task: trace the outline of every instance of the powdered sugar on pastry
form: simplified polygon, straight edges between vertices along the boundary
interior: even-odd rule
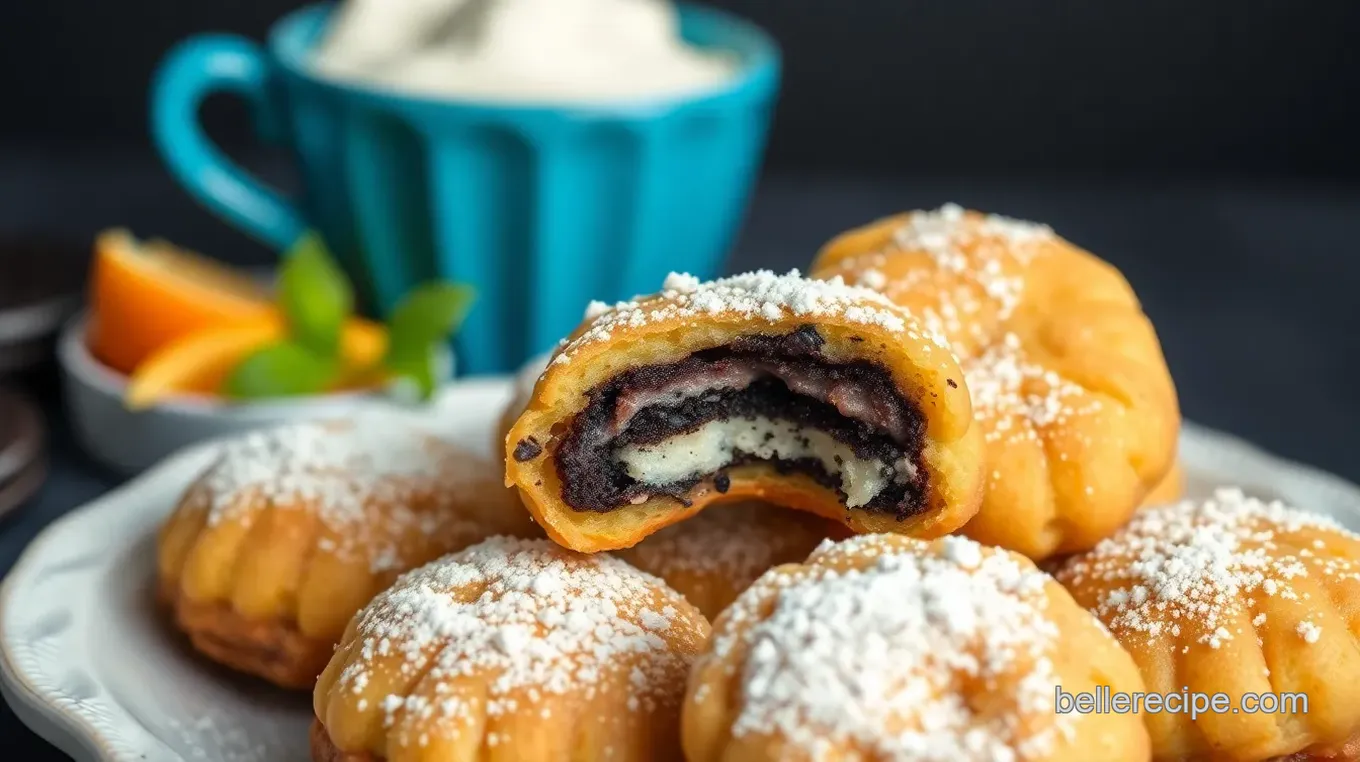
[[[893,246],[899,251],[924,253],[934,262],[934,268],[917,268],[894,280],[875,268],[886,263],[886,253],[872,251],[857,269],[857,284],[883,291],[889,297],[930,288],[935,306],[919,310],[922,321],[933,331],[949,337],[967,336],[981,343],[981,354],[960,359],[977,417],[982,424],[989,442],[1039,438],[1038,430],[1101,410],[1101,401],[1093,397],[1086,389],[1025,356],[1020,338],[1009,331],[998,336],[983,335],[987,324],[975,318],[987,308],[1001,324],[1012,318],[1025,290],[1023,270],[1056,236],[1048,226],[993,214],[969,213],[956,204],[947,204],[936,210],[912,212],[893,234]],[[935,277],[946,277],[948,285],[932,284]]]
[[[957,536],[943,539],[936,552],[923,542],[910,550],[884,543],[879,536],[862,536],[815,551],[807,567],[768,573],[734,604],[711,648],[721,658],[740,642],[747,656],[741,677],[742,708],[732,727],[734,736],[777,733],[802,754],[818,760],[852,745],[870,759],[921,762],[1028,759],[1044,753],[1065,732],[1072,718],[1051,711],[1056,672],[1048,655],[1056,648],[1057,628],[1046,616],[1046,575],[1009,557]],[[854,556],[876,559],[867,569],[838,571],[823,563]],[[964,682],[993,697],[979,706],[968,702],[959,688]]]
[[[961,205],[948,203],[933,211],[918,211],[911,213],[903,224],[894,234],[894,240],[900,248],[925,250],[936,260],[940,268],[962,273],[971,273],[979,269],[984,279],[993,269],[986,267],[976,268],[962,252],[962,244],[983,239],[994,239],[1004,242],[1008,248],[1023,249],[1026,245],[1050,240],[1053,236],[1053,230],[1045,225],[994,214],[981,214],[970,216]]]
[[[476,457],[388,417],[365,414],[354,419],[301,423],[247,434],[222,444],[219,457],[195,485],[196,497],[207,502],[209,527],[228,521],[247,520],[264,509],[314,511],[334,536],[323,549],[343,555],[361,551],[368,554],[374,572],[400,566],[394,538],[413,529],[427,535],[449,530],[459,519],[445,510],[458,496],[466,500],[469,482],[483,465]],[[416,493],[437,504],[430,510],[412,510],[408,503]]]
[[[591,302],[585,317],[593,321],[589,328],[565,346],[554,359],[555,363],[569,363],[575,351],[584,346],[609,340],[615,327],[641,328],[649,323],[732,313],[773,323],[791,315],[810,318],[835,316],[856,323],[885,329],[906,335],[914,340],[933,339],[940,348],[948,350],[947,343],[929,333],[913,318],[882,295],[870,289],[846,285],[841,279],[815,280],[802,277],[796,269],[780,276],[766,269],[703,283],[689,274],[670,273],[656,298],[667,303],[657,308],[655,300],[640,298],[606,307],[600,302]]]
[[[1042,245],[1055,239],[1053,231],[1048,226],[992,214],[970,214],[957,204],[947,204],[936,210],[911,212],[893,235],[893,246],[898,250],[924,253],[934,261],[936,271],[948,274],[957,287],[939,290],[939,308],[922,312],[921,319],[945,335],[956,336],[978,327],[969,325],[971,316],[979,311],[979,299],[986,299],[995,303],[999,321],[1009,319],[1018,305],[1025,284],[1017,271],[1042,251]],[[934,275],[926,268],[915,270],[908,278],[894,281],[877,269],[887,261],[883,252],[869,252],[844,269],[857,273],[855,284],[884,291],[890,296],[919,287]]]
[[[968,215],[959,205],[948,204],[935,211],[920,211],[912,213],[894,235],[894,243],[902,249],[925,252],[934,260],[938,269],[977,286],[981,294],[996,303],[1000,320],[1009,319],[1018,305],[1024,286],[1023,279],[1014,271],[1040,252],[1039,244],[1053,240],[1053,231],[1046,226],[993,214]],[[969,291],[947,291],[939,315],[950,329],[957,330],[959,316],[976,311],[973,305],[958,299]]]
[[[1083,387],[1064,378],[1054,371],[1026,359],[1019,338],[1013,334],[1006,334],[1001,341],[988,347],[980,356],[962,360],[961,365],[973,400],[975,416],[984,427],[984,436],[989,442],[1039,439],[1038,431],[1051,426],[1060,426],[1077,417],[1092,414],[1102,409],[1102,402]]]
[[[339,687],[362,694],[375,670],[399,669],[403,676],[424,674],[423,682],[436,681],[436,696],[393,694],[378,699],[389,727],[403,710],[465,723],[478,711],[492,716],[526,709],[552,696],[577,695],[587,702],[622,669],[632,669],[626,684],[628,709],[650,711],[660,702],[678,702],[677,686],[683,684],[692,657],[670,646],[677,634],[684,634],[696,648],[708,631],[706,621],[663,582],[607,555],[581,556],[547,542],[494,538],[402,576],[392,588],[377,597],[360,615],[351,660],[339,676]],[[463,676],[487,675],[484,706],[478,697],[457,693],[453,683]]]
[[[1273,597],[1300,600],[1293,581],[1315,575],[1360,580],[1360,560],[1328,547],[1328,538],[1360,540],[1326,517],[1295,510],[1279,502],[1264,502],[1235,489],[1220,489],[1203,502],[1190,501],[1138,512],[1128,526],[1090,551],[1069,561],[1059,572],[1059,579],[1070,586],[1096,584],[1104,590],[1093,611],[1125,642],[1141,633],[1151,640],[1164,635],[1181,636],[1181,629],[1194,627],[1199,642],[1214,648],[1241,634],[1234,626],[1245,607],[1256,605],[1255,599]],[[1298,626],[1298,635],[1307,643],[1316,642],[1321,629],[1309,621]],[[1264,613],[1249,617],[1254,628],[1266,624]],[[1304,542],[1299,535],[1305,531],[1312,539]]]

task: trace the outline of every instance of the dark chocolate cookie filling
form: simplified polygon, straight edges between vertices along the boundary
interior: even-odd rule
[[[818,429],[854,451],[857,456],[891,465],[905,459],[916,467],[915,478],[890,481],[863,509],[891,514],[902,520],[922,510],[927,476],[921,459],[925,422],[918,409],[900,396],[886,369],[868,362],[830,363],[820,351],[824,341],[812,326],[781,336],[744,337],[727,346],[699,352],[677,363],[639,368],[620,375],[592,391],[587,406],[572,423],[555,457],[565,502],[577,511],[607,512],[655,494],[669,494],[679,499],[696,483],[713,476],[716,484],[727,484],[726,473],[700,475],[686,481],[666,485],[646,484],[633,479],[613,456],[622,446],[654,444],[697,429],[710,421],[763,417]],[[632,412],[619,430],[619,400],[635,398],[639,390],[661,388],[690,378],[719,377],[732,365],[769,369],[741,388],[719,388],[682,399],[648,405]],[[851,382],[873,402],[873,413],[851,418],[830,402],[793,391],[785,379],[797,378],[808,388],[834,388],[838,382]],[[782,472],[803,472],[846,499],[839,475],[829,473],[817,458],[775,459],[774,466]],[[736,452],[729,467],[760,460],[749,453]],[[534,443],[520,442],[515,454],[534,452]]]

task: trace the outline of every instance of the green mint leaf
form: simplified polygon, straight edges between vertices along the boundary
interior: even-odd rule
[[[385,364],[389,369],[399,372],[427,363],[431,356],[432,347],[443,344],[453,335],[468,313],[475,299],[475,290],[466,285],[432,282],[418,287],[408,294],[395,308],[388,322],[388,346]]]
[[[318,356],[307,348],[297,343],[287,341],[263,347],[248,356],[229,374],[223,385],[223,391],[228,397],[238,399],[255,399],[320,394],[328,390],[340,371],[339,364],[330,359]]]
[[[338,356],[343,326],[354,310],[354,297],[351,283],[333,259],[320,237],[314,233],[308,233],[298,240],[287,254],[281,267],[279,287],[279,304],[288,322],[292,339],[319,355],[330,358]]]
[[[430,344],[422,355],[389,366],[388,393],[400,402],[413,403],[428,400],[434,395],[435,391],[453,376],[454,364],[453,352],[443,343]]]

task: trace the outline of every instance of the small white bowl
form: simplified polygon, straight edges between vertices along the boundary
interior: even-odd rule
[[[123,401],[129,379],[104,365],[91,355],[85,341],[88,314],[83,312],[66,323],[58,343],[58,358],[62,373],[65,402],[77,441],[91,457],[126,476],[142,472],[176,451],[202,441],[299,420],[346,416],[384,403],[385,397],[370,393],[350,393],[259,402],[237,403],[188,396],[168,400],[143,410],[128,410]]]

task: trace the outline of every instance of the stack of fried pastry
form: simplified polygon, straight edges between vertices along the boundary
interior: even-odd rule
[[[1360,539],[1325,519],[1229,489],[1179,503],[1184,477],[1175,460],[1180,412],[1155,332],[1119,272],[1040,225],[948,207],[890,218],[836,238],[816,258],[809,277],[758,272],[707,282],[672,274],[658,293],[611,305],[593,302],[581,327],[519,376],[496,433],[505,471],[441,441],[377,420],[297,426],[235,442],[190,490],[161,535],[161,593],[180,626],[209,657],[289,687],[314,687],[313,759],[334,762],[469,762],[475,760],[906,761],[1360,760]],[[1136,694],[1224,693],[1234,706],[1265,692],[1307,694],[1305,710],[1215,714],[1058,711],[1058,694]]]

